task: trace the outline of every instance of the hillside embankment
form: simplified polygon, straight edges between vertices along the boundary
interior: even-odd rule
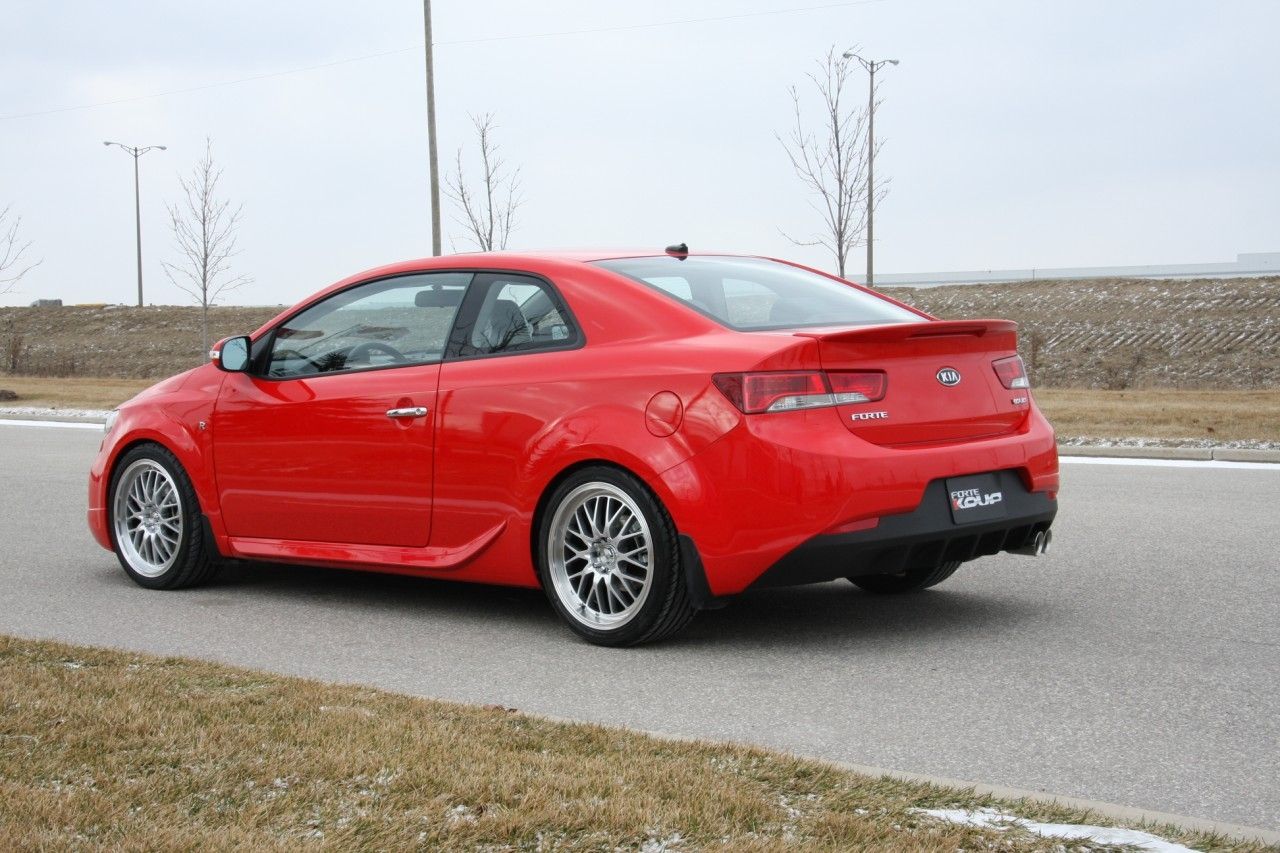
[[[1014,319],[1020,324],[1021,350],[1037,387],[1086,388],[1113,390],[1159,388],[1206,389],[1280,389],[1280,278],[1172,280],[1103,279],[950,286],[925,289],[893,288],[883,292],[945,319],[993,317]],[[160,378],[202,362],[199,308],[170,306],[147,307],[101,306],[48,308],[0,308],[0,374],[60,377]],[[276,307],[218,307],[210,310],[210,340],[252,331],[283,309]]]

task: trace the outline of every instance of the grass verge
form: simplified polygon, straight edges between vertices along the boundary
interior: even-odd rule
[[[122,848],[127,849],[486,849],[643,850],[1062,849],[1060,842],[1012,830],[996,832],[932,821],[911,811],[915,807],[974,807],[995,802],[960,790],[858,776],[826,765],[748,747],[664,741],[621,729],[547,721],[499,708],[475,708],[419,699],[358,687],[337,686],[192,661],[0,637],[0,849]],[[1021,802],[1002,807],[1028,817],[1050,821],[1108,823],[1103,817],[1050,805]],[[1265,847],[1153,826],[1150,830],[1202,850],[1261,850]]]
[[[56,378],[0,375],[0,388],[13,391],[18,395],[18,399],[0,406],[28,406],[67,409],[111,409],[138,393],[158,380],[79,377]]]
[[[1243,441],[1280,442],[1280,390],[1217,391],[1163,389],[1120,390],[1036,388],[1033,395],[1061,439],[1082,436],[1106,438],[1139,437],[1169,440],[1191,439],[1214,442]]]

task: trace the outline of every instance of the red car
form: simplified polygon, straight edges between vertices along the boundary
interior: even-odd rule
[[[1003,551],[1042,553],[1048,545],[1059,480],[1054,434],[1031,399],[1012,321],[941,321],[869,290],[800,265],[756,257],[689,254],[682,244],[661,253],[461,254],[391,265],[346,279],[279,315],[252,335],[222,340],[207,364],[157,384],[114,411],[90,476],[88,522],[95,536],[144,587],[171,589],[198,584],[226,559],[290,562],[540,588],[570,628],[594,643],[622,646],[659,639],[748,588],[848,579],[871,593],[909,592],[935,585],[966,561]]]

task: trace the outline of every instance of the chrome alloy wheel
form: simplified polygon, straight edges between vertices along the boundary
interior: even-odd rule
[[[550,525],[547,546],[547,566],[556,595],[567,611],[580,623],[593,628],[609,629],[620,627],[633,619],[646,601],[653,583],[653,541],[649,526],[640,508],[625,491],[609,483],[598,481],[584,484],[570,492],[559,505]]]
[[[156,461],[149,459],[140,459],[130,465],[121,475],[117,483],[112,506],[112,516],[116,545],[131,569],[139,575],[150,578],[158,577],[172,567],[178,555],[183,533],[183,518],[181,498],[175,482],[167,470]]]

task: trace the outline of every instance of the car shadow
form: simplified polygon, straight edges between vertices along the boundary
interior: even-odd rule
[[[650,648],[669,649],[708,647],[839,647],[882,640],[939,641],[1006,631],[1041,611],[1025,599],[942,588],[909,595],[889,596],[867,594],[844,581],[825,584],[749,591],[730,600],[724,608],[700,613],[682,633]],[[286,600],[329,601],[345,609],[369,610],[410,618],[491,622],[508,630],[528,631],[575,642],[556,616],[540,590],[495,586],[367,572],[267,563],[243,563],[227,566],[202,594],[213,597],[210,605],[250,591],[260,596]]]
[[[831,583],[749,591],[733,599],[724,609],[702,612],[686,631],[671,640],[683,646],[758,645],[773,648],[790,646],[846,648],[850,645],[877,642],[929,643],[1006,631],[1033,617],[1038,611],[1025,601],[999,595],[993,596],[944,588],[903,595],[872,595],[843,580]]]

